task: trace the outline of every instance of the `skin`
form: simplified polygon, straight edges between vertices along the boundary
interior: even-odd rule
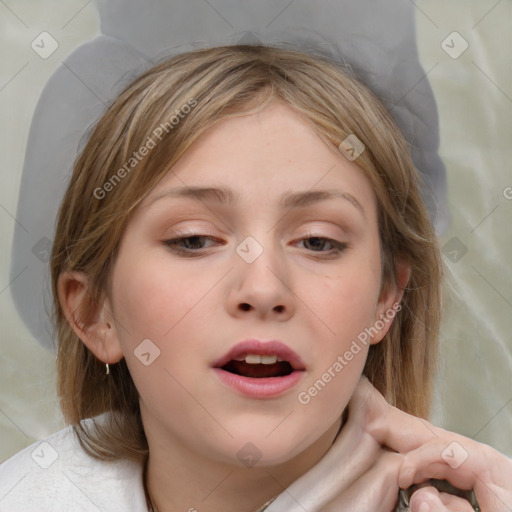
[[[387,447],[397,453],[388,454],[388,465],[380,472],[385,476],[379,475],[377,482],[383,481],[391,474],[396,477],[401,488],[405,488],[432,478],[447,480],[460,489],[473,489],[482,512],[510,512],[512,508],[512,460],[490,447],[463,436],[439,428],[422,419],[407,414],[388,404],[378,392],[364,378],[357,388],[353,398],[359,397],[363,409],[360,414],[363,436],[375,441],[378,445]],[[474,510],[467,501],[450,494],[442,493],[431,487],[426,487],[414,493],[410,503],[410,512],[469,512]],[[377,500],[368,507],[368,511],[379,509]],[[370,480],[372,486],[376,482]]]
[[[358,384],[369,347],[361,344],[361,351],[306,406],[297,399],[298,392],[306,390],[351,346],[352,341],[398,301],[408,278],[408,268],[398,265],[398,287],[382,286],[376,200],[370,184],[359,167],[321,141],[311,127],[288,107],[274,101],[261,112],[224,120],[202,135],[139,206],[124,233],[111,278],[112,291],[84,330],[74,319],[88,277],[76,272],[64,273],[58,285],[62,305],[77,333],[98,358],[113,365],[124,356],[140,395],[141,414],[149,445],[148,486],[159,512],[196,509],[214,512],[223,510],[254,511],[314,466],[329,449],[341,425],[341,416]],[[281,396],[265,400],[245,397],[221,383],[211,365],[235,344],[249,338],[280,340],[299,354],[307,367],[298,385]],[[350,201],[339,197],[292,208],[279,206],[284,193],[331,189],[354,196],[364,213]],[[240,198],[236,203],[222,204],[210,198],[170,197],[165,193],[183,187],[228,187]],[[264,251],[252,264],[243,260],[235,249],[250,235]],[[146,338],[160,350],[159,356],[146,367],[133,353]],[[236,454],[250,441],[260,457],[255,467],[246,467]],[[396,454],[385,473],[398,489],[398,478],[403,456]],[[193,235],[205,237],[169,245],[166,241]],[[370,342],[379,343],[391,325],[390,321]],[[324,238],[347,244],[339,250]],[[376,447],[388,442],[370,434]],[[380,450],[377,458],[390,455]]]

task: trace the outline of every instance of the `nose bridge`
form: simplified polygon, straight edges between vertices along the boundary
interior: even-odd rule
[[[258,240],[252,236],[246,237],[237,247],[236,251],[241,260],[238,265],[240,269],[241,276],[245,282],[250,282],[252,286],[259,284],[266,286],[264,288],[270,291],[270,287],[281,287],[286,279],[285,274],[278,278],[285,266],[282,261],[282,255],[277,243],[273,240],[272,235],[267,233],[258,235]]]
[[[251,236],[246,237],[236,248],[237,257],[235,277],[237,281],[234,288],[235,292],[231,300],[236,302],[235,308],[247,310],[252,308],[262,314],[267,314],[272,311],[291,312],[293,307],[293,298],[285,257],[278,244],[268,232],[255,237]]]

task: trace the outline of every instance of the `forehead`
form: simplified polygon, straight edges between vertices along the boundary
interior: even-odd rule
[[[187,187],[216,187],[229,188],[236,192],[237,202],[257,198],[262,206],[271,203],[294,191],[331,190],[338,191],[354,198],[361,204],[371,217],[375,215],[376,203],[371,184],[360,167],[348,160],[333,147],[329,147],[317,134],[313,126],[290,107],[274,100],[259,112],[239,115],[221,121],[204,132],[174,165],[143,202],[148,205],[158,196],[175,189]]]

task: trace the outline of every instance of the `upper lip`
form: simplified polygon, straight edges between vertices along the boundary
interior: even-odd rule
[[[235,345],[223,356],[213,363],[213,367],[220,368],[232,360],[236,360],[249,354],[268,355],[275,355],[280,359],[287,362],[292,366],[294,370],[304,370],[305,366],[299,355],[285,344],[277,340],[263,341],[255,339],[251,339],[240,342]]]

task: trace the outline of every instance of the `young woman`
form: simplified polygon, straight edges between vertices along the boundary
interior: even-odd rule
[[[367,89],[327,59],[271,47],[235,46],[208,49],[180,55],[151,69],[129,86],[102,117],[77,161],[59,214],[51,263],[58,342],[58,385],[63,411],[71,427],[11,458],[0,469],[0,510],[257,511],[392,511],[397,507],[399,491],[418,483],[409,505],[414,512],[474,510],[475,498],[483,512],[512,510],[512,461],[489,447],[428,424],[438,338],[442,265],[436,238],[418,191],[418,179],[406,144],[387,112]]]

